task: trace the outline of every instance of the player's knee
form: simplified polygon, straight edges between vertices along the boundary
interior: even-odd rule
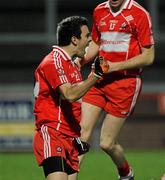
[[[102,150],[110,155],[110,156],[115,154],[116,155],[125,153],[124,152],[124,151],[122,147],[120,145],[113,141],[109,142],[104,142],[100,143],[100,146]]]
[[[101,139],[100,142],[100,146],[102,150],[106,152],[110,152],[113,148],[114,144],[114,141],[112,140],[107,140]]]

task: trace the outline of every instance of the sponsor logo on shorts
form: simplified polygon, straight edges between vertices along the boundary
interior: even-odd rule
[[[57,147],[56,151],[57,149],[57,153],[61,153],[62,151],[62,147]]]

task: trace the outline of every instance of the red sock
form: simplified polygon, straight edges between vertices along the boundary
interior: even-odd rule
[[[118,167],[118,171],[120,176],[123,177],[128,175],[130,171],[130,167],[127,161],[125,161],[121,167]]]

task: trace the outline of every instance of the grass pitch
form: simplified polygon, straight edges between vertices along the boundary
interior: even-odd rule
[[[42,169],[38,167],[33,153],[0,153],[0,180],[14,180],[12,179],[21,180],[44,180]],[[133,168],[135,174],[136,180],[160,180],[161,176],[165,173],[165,151],[153,151],[131,150],[126,152],[126,156]],[[117,180],[117,172],[111,160],[109,160],[109,157],[102,152],[95,151],[91,152],[87,154],[83,162],[79,176],[79,180]]]

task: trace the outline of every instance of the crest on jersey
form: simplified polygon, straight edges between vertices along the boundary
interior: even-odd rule
[[[77,71],[73,71],[75,72],[71,73],[71,78],[75,78],[77,80],[75,81],[80,81],[81,80],[79,75]]]
[[[60,76],[65,75],[64,69],[58,68],[57,71],[59,75]]]
[[[115,27],[118,22],[118,20],[110,20],[110,23],[109,30],[114,30]]]
[[[135,19],[132,17],[134,16],[130,15],[125,17],[127,21],[131,21]]]
[[[127,25],[126,22],[125,22],[121,24],[120,29],[120,30],[125,29]]]

